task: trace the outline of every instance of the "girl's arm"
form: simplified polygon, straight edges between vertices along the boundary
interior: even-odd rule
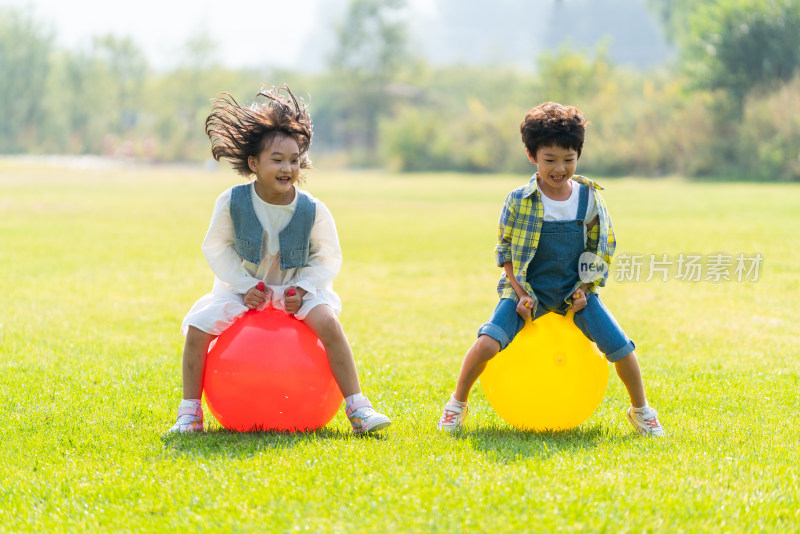
[[[334,279],[339,273],[342,263],[342,255],[334,220],[330,212],[323,203],[316,201],[316,214],[315,221],[310,234],[309,253],[309,259],[307,265],[298,269],[296,276],[296,286],[313,296],[318,289],[330,288]]]
[[[230,214],[230,189],[221,194],[216,202],[210,225],[201,248],[209,265],[217,278],[228,284],[238,293],[244,295],[260,281],[252,276],[244,268],[244,260],[235,252],[233,224]]]

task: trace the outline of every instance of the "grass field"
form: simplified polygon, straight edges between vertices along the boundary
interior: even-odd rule
[[[763,255],[758,279],[692,282],[673,278],[632,281],[612,278],[602,297],[636,342],[649,400],[658,410],[669,437],[659,440],[637,438],[625,420],[626,396],[612,369],[606,397],[594,415],[576,430],[550,433],[520,432],[502,421],[489,406],[479,385],[474,389],[466,431],[456,436],[438,434],[434,425],[453,386],[463,354],[495,304],[498,271],[492,254],[497,217],[505,194],[527,178],[518,176],[397,175],[311,171],[307,188],[326,203],[336,218],[346,263],[335,285],[345,304],[341,319],[355,351],[365,394],[395,422],[381,437],[353,438],[342,410],[326,428],[313,434],[236,434],[220,429],[206,413],[212,428],[203,435],[165,437],[180,398],[180,321],[194,300],[209,290],[213,278],[199,249],[217,194],[239,180],[227,170],[209,173],[183,168],[82,170],[0,163],[0,532],[148,531],[269,532],[587,532],[787,532],[800,530],[800,476],[798,472],[800,381],[798,312],[800,288],[800,185],[699,183],[676,180],[601,180],[618,235],[618,257]]]

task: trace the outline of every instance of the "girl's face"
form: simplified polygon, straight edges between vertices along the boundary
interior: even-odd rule
[[[559,146],[550,146],[548,147],[539,147],[535,156],[529,155],[530,160],[537,164],[539,176],[539,187],[547,196],[556,200],[565,200],[564,195],[568,198],[571,191],[570,180],[573,176],[577,167],[578,153],[573,149],[566,149]]]
[[[292,137],[280,135],[256,157],[250,156],[248,160],[250,168],[256,175],[255,191],[262,200],[269,203],[287,205],[294,200],[294,183],[299,179],[300,163],[300,156],[298,144]]]

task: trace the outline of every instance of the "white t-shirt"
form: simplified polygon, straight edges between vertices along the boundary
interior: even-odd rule
[[[570,196],[567,200],[561,201],[550,199],[541,190],[541,198],[543,206],[543,221],[568,221],[577,219],[579,204],[581,184],[571,181],[572,190]],[[586,223],[592,221],[598,214],[598,210],[593,193],[590,188],[588,196],[587,210],[583,225],[584,233],[584,243],[586,243],[587,235],[587,230]]]

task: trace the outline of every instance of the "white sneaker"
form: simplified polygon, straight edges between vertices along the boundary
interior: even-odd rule
[[[202,432],[204,429],[202,407],[200,402],[189,400],[183,400],[180,404],[176,423],[170,428],[169,433]]]
[[[364,397],[346,406],[346,414],[351,423],[352,427],[354,433],[359,434],[379,431],[386,428],[391,424],[391,420],[386,416],[375,411],[368,399]]]
[[[648,406],[641,411],[629,407],[626,413],[627,419],[640,435],[647,436],[663,437],[666,433],[658,420],[656,410]]]
[[[455,399],[451,396],[450,400],[445,404],[442,415],[437,424],[437,428],[440,430],[450,432],[459,430],[461,427],[468,414],[468,407],[466,403],[460,405],[456,403]]]

